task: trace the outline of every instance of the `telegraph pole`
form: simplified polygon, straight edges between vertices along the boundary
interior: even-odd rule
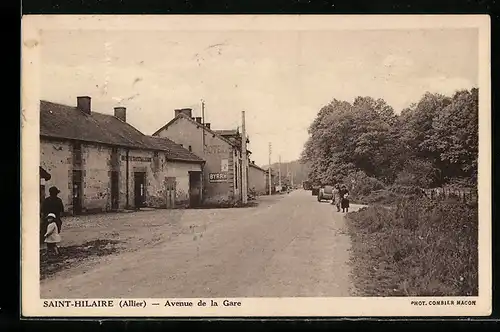
[[[202,126],[203,124],[202,133],[202,143],[203,153],[205,153],[205,119],[204,115],[205,105],[203,98],[201,101],[202,115]]]
[[[279,182],[280,192],[281,190],[282,183],[281,180],[281,157],[279,154],[279,171],[278,169]]]
[[[273,194],[272,193],[272,181],[271,164],[271,144],[269,141],[269,165],[268,169],[269,177],[268,175],[269,189],[269,195]]]
[[[247,149],[247,141],[245,121],[245,111],[242,111],[242,181],[241,179],[242,187],[242,194],[243,204],[247,203],[248,194],[247,169],[248,164]]]
[[[286,167],[286,179],[288,183],[289,186],[290,184],[290,176],[289,165],[287,162]]]

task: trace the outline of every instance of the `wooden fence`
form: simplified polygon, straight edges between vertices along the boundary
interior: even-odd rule
[[[438,187],[440,188],[424,189],[424,191],[428,198],[439,200],[451,200],[460,201],[466,203],[476,203],[478,200],[478,194],[477,189],[473,188],[466,188],[444,187]]]

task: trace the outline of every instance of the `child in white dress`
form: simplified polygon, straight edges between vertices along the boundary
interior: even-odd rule
[[[58,246],[57,248],[57,243],[61,242],[61,236],[60,236],[56,222],[56,217],[54,213],[49,213],[47,216],[47,221],[48,223],[47,230],[44,236],[45,240],[44,241],[47,245],[48,253],[54,252],[56,254],[54,255],[59,255]]]

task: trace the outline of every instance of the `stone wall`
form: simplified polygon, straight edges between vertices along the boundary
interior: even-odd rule
[[[82,213],[101,212],[112,210],[111,193],[111,177],[112,171],[118,171],[118,188],[119,194],[118,209],[135,208],[134,185],[134,172],[145,172],[145,206],[160,208],[166,206],[165,177],[176,177],[176,204],[185,205],[189,200],[189,171],[202,171],[202,164],[168,161],[164,152],[159,152],[139,150],[129,150],[128,157],[128,178],[127,174],[127,149],[123,148],[116,149],[116,160],[112,158],[113,148],[104,145],[81,143],[81,164],[74,164],[73,153],[73,143],[41,139],[40,152],[40,165],[51,174],[51,179],[45,183],[46,196],[50,186],[57,186],[61,192],[59,196],[63,202],[65,209],[69,214],[73,214],[73,200],[72,196],[73,180],[73,170],[82,170]]]
[[[48,189],[52,186],[58,187],[61,192],[59,195],[63,202],[65,210],[72,210],[72,185],[68,178],[68,174],[71,174],[72,166],[71,146],[69,142],[63,142],[41,139],[40,144],[40,166],[50,173],[51,179],[45,182],[45,196],[49,196]]]

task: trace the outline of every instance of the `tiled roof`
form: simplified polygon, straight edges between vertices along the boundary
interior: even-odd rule
[[[215,132],[222,136],[232,136],[239,135],[239,134],[238,130],[234,129],[232,130],[214,130],[214,132]]]
[[[266,170],[257,165],[253,163],[249,163],[249,166],[252,167],[253,167],[264,172],[268,172],[268,170]]]
[[[180,118],[183,118],[187,120],[193,124],[202,128],[206,131],[212,134],[217,136],[222,140],[230,145],[234,147],[238,146],[233,142],[215,131],[208,128],[196,122],[186,115],[182,113],[179,113],[179,114],[163,126],[156,131],[156,132],[152,135],[156,137],[162,130],[167,128]]]
[[[148,141],[149,141],[151,146],[157,147],[158,149],[168,151],[168,159],[173,160],[188,161],[199,162],[203,162],[203,160],[194,154],[184,148],[180,145],[174,142],[167,138],[154,136],[146,136]]]
[[[147,136],[129,124],[120,120],[114,116],[91,111],[91,114],[86,114],[75,107],[44,101],[40,101],[40,136],[55,138],[75,140],[148,150],[157,150],[166,151],[169,158],[169,152],[174,156],[189,155],[188,160],[201,160],[187,150],[181,147],[175,147],[171,144],[169,149],[166,144],[157,144]],[[185,150],[183,153],[179,149]]]
[[[75,107],[44,101],[40,101],[40,135],[48,137],[71,139],[99,143],[121,146],[148,149],[147,143],[142,141],[145,135],[129,124],[122,121],[111,115],[93,112],[89,115],[84,113]]]
[[[235,144],[239,147],[241,146],[242,139],[241,141],[242,134],[241,134],[238,129],[224,129],[222,130],[214,130],[216,133],[226,138]],[[249,140],[247,136],[247,143],[249,143]],[[251,153],[251,151],[247,150],[247,153]]]

